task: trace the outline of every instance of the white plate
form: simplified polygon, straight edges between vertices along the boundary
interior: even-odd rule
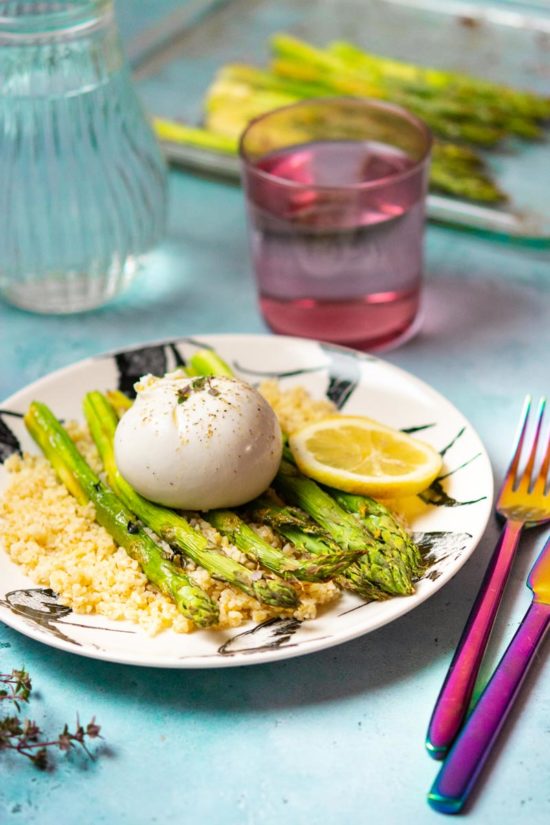
[[[459,570],[475,548],[483,532],[491,510],[493,490],[492,474],[487,454],[471,425],[446,399],[415,377],[374,357],[312,341],[276,336],[234,335],[206,335],[200,338],[156,343],[89,359],[51,374],[20,391],[0,405],[0,462],[16,449],[37,451],[19,416],[33,399],[45,401],[61,419],[81,418],[81,400],[89,389],[129,388],[145,372],[160,374],[183,362],[197,347],[212,346],[247,380],[253,383],[265,376],[278,376],[285,388],[301,383],[316,397],[330,396],[346,413],[364,414],[400,429],[415,431],[444,454],[444,476],[430,488],[431,504],[416,496],[407,514],[413,530],[432,545],[435,562],[417,586],[415,595],[364,605],[356,596],[346,593],[315,620],[301,623],[282,618],[256,625],[250,624],[233,631],[198,631],[187,636],[166,631],[150,639],[133,624],[79,615],[57,603],[55,594],[33,584],[0,548],[0,620],[22,633],[51,646],[93,658],[145,666],[184,668],[224,667],[280,660],[327,648],[366,634],[410,611],[441,588]],[[5,487],[9,476],[0,463],[0,493]]]

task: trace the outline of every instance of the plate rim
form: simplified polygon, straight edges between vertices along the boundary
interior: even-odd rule
[[[488,453],[477,431],[466,416],[448,399],[430,384],[403,368],[395,365],[374,354],[362,352],[348,347],[312,339],[264,333],[204,333],[187,336],[165,337],[113,348],[82,358],[51,371],[20,388],[0,402],[0,410],[16,403],[19,395],[37,389],[43,384],[107,358],[145,348],[173,344],[206,343],[213,339],[223,345],[223,340],[264,339],[276,342],[281,340],[301,346],[309,344],[328,346],[332,349],[349,354],[362,361],[376,362],[391,372],[406,379],[440,404],[448,407],[465,422],[480,447],[480,456],[487,478],[486,497],[483,502],[484,510],[478,517],[478,527],[471,535],[468,546],[452,569],[441,574],[435,587],[422,593],[416,592],[413,604],[404,597],[399,612],[389,619],[382,616],[366,628],[359,626],[346,630],[344,638],[334,636],[302,641],[298,646],[284,645],[268,650],[235,653],[229,656],[222,656],[218,653],[168,660],[149,656],[145,660],[121,651],[98,650],[83,647],[77,649],[70,643],[47,634],[38,627],[29,626],[14,612],[0,618],[0,622],[32,640],[74,655],[117,664],[164,669],[208,669],[266,664],[306,655],[335,647],[369,634],[401,618],[426,601],[452,580],[476,550],[486,530],[493,507],[494,493],[494,477]],[[8,560],[16,569],[20,568],[8,556]],[[0,552],[7,555],[1,546]]]

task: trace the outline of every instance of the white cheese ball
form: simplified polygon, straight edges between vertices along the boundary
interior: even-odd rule
[[[224,377],[188,378],[173,374],[160,379],[144,379],[133,406],[125,413],[118,425],[115,436],[115,456],[120,473],[140,494],[154,502],[179,509],[202,510],[236,506],[248,502],[267,489],[278,469],[282,452],[282,438],[279,423],[270,405],[251,385],[234,378]]]

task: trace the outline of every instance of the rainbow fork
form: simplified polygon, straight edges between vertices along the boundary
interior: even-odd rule
[[[464,805],[509,713],[527,672],[550,624],[550,538],[543,549],[528,576],[527,585],[533,592],[533,600],[519,627],[467,721],[451,749],[428,795],[429,804],[436,810],[447,813],[457,813]]]

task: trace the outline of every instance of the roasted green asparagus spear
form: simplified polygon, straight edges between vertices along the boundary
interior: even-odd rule
[[[469,114],[471,110],[464,104],[455,104],[446,100],[444,96],[433,98],[424,98],[407,94],[393,84],[382,84],[379,78],[371,79],[367,74],[349,66],[337,56],[316,48],[309,44],[287,35],[278,35],[271,40],[275,56],[271,64],[271,69],[275,74],[297,79],[301,82],[317,83],[331,89],[333,93],[362,96],[392,101],[405,107],[422,118],[438,136],[452,140],[462,140],[482,146],[493,146],[504,136],[505,131],[500,125],[493,122],[482,122]]]
[[[34,401],[25,415],[25,423],[29,432],[52,465],[60,479],[80,503],[93,502],[97,520],[110,534],[117,544],[125,548],[129,555],[137,561],[150,582],[174,601],[179,611],[192,620],[197,626],[204,627],[214,624],[218,621],[218,607],[200,587],[181,570],[164,557],[163,551],[137,523],[132,512],[94,473],[79,452],[66,431],[46,405]]]
[[[481,145],[491,145],[507,133],[520,135],[532,139],[540,137],[540,128],[536,120],[550,116],[550,101],[538,96],[470,78],[468,83],[452,80],[442,89],[436,90],[418,78],[414,83],[411,76],[405,81],[392,70],[397,62],[365,54],[349,44],[334,44],[324,51],[285,33],[272,37],[272,47],[275,57],[272,66],[274,72],[300,81],[323,82],[338,91],[350,94],[362,94],[399,103],[424,118],[436,134],[448,138],[459,138]]]
[[[358,560],[345,570],[343,575],[348,577],[350,569],[358,578],[360,574],[370,583],[376,585],[393,595],[407,595],[414,592],[410,570],[406,561],[390,547],[374,539],[355,517],[341,508],[328,493],[323,490],[313,481],[302,474],[292,463],[284,459],[273,485],[283,499],[302,509],[316,521],[343,548],[363,552]]]
[[[235,154],[237,149],[236,141],[232,139],[203,128],[190,126],[183,123],[159,118],[153,118],[153,126],[159,140],[168,142],[185,144],[222,153]]]
[[[277,504],[265,495],[256,499],[246,506],[246,512],[254,521],[267,524],[301,551],[320,555],[345,554],[348,565],[357,555],[357,550],[343,550],[329,534],[300,508],[288,505]]]
[[[363,552],[375,542],[366,532],[355,517],[340,508],[331,496],[323,490],[312,480],[302,474],[295,465],[283,458],[273,485],[277,492],[286,500],[305,511],[316,522],[343,548]]]
[[[343,551],[330,535],[298,508],[287,505],[282,506],[275,504],[266,498],[261,498],[249,506],[249,512],[260,521],[269,525],[299,548],[316,555],[329,557]],[[352,563],[348,561],[347,565],[336,578],[337,583],[343,588],[355,592],[368,601],[390,599],[390,594],[366,577],[365,572],[366,564]]]
[[[410,92],[430,97],[436,95],[465,101],[468,105],[476,107],[489,106],[496,110],[512,116],[538,120],[550,117],[550,99],[527,91],[519,90],[497,83],[457,72],[424,67],[364,52],[350,43],[338,41],[330,44],[327,51],[341,58],[347,65],[371,72],[398,83]]]
[[[106,392],[106,397],[113,407],[119,419],[132,405],[133,401],[120,390],[110,390]]]
[[[304,558],[298,558],[274,547],[262,538],[234,512],[225,510],[214,510],[205,514],[205,518],[221,533],[229,538],[231,542],[250,558],[255,559],[264,567],[285,578],[314,582],[325,581],[332,578],[348,566],[358,553],[344,552],[335,544],[332,552],[323,556]],[[260,523],[270,523],[266,520],[260,519]],[[292,542],[285,533],[285,538]]]
[[[195,352],[189,359],[189,363],[193,371],[197,375],[212,375],[219,376],[234,377],[234,373],[230,366],[213,350],[207,349],[202,349]]]
[[[370,497],[351,494],[332,488],[326,488],[327,491],[342,508],[348,512],[356,515],[374,537],[391,546],[406,559],[414,576],[419,577],[426,568],[420,552],[412,538],[396,520],[389,509],[382,503]]]
[[[86,394],[84,405],[84,412],[93,438],[97,446],[104,465],[109,484],[130,510],[147,526],[169,544],[178,547],[186,556],[209,572],[212,577],[229,583],[264,603],[281,608],[292,608],[298,604],[298,596],[293,588],[279,579],[267,579],[212,547],[201,533],[193,528],[186,519],[167,508],[155,504],[140,496],[120,474],[115,461],[113,443],[117,420],[115,412],[105,397],[99,391]]]
[[[355,515],[374,540],[383,544],[387,555],[404,561],[408,566],[411,575],[414,579],[424,571],[424,563],[419,550],[412,538],[397,521],[389,509],[382,503],[370,497],[347,493],[336,488],[324,487],[324,491],[347,513]],[[285,460],[290,464],[296,466],[289,445],[285,444],[283,454]]]
[[[316,555],[318,560],[325,559],[327,563],[332,559],[340,557],[345,560],[339,570],[335,570],[332,575],[338,574],[336,580],[344,588],[358,593],[367,600],[386,600],[390,595],[365,577],[365,571],[362,565],[351,563],[358,557],[355,553],[342,550],[330,535],[298,508],[287,505],[282,506],[276,504],[266,497],[261,497],[246,507],[252,518],[268,525],[302,551]]]

